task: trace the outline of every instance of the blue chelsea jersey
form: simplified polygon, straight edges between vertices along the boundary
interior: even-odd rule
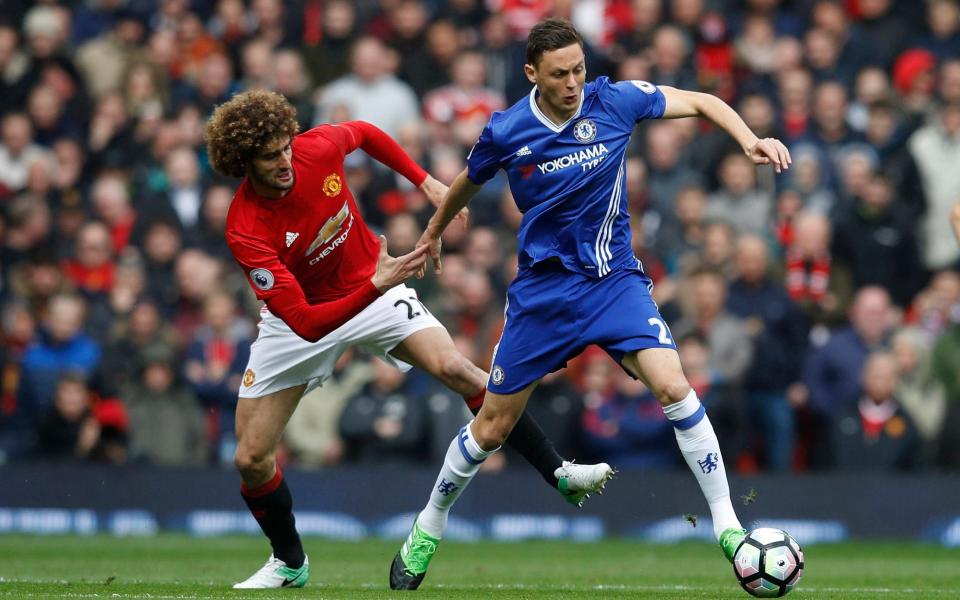
[[[665,108],[665,97],[656,86],[644,81],[611,82],[604,76],[584,86],[580,107],[575,115],[561,125],[554,124],[538,108],[535,88],[528,97],[504,111],[494,113],[468,156],[468,178],[475,184],[483,184],[502,168],[507,173],[512,194],[523,218],[518,236],[520,267],[527,267],[554,256],[569,270],[593,277],[602,277],[618,269],[640,268],[631,248],[631,233],[625,193],[625,151],[635,124],[642,119],[661,118]]]

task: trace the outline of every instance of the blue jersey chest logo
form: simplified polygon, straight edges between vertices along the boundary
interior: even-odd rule
[[[594,140],[597,135],[597,127],[593,120],[586,118],[574,123],[573,133],[576,140],[582,143],[588,143]]]

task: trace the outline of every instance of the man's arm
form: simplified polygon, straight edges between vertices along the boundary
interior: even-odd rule
[[[472,182],[467,175],[468,169],[464,169],[455,179],[437,210],[430,220],[425,230],[417,244],[417,248],[427,247],[434,266],[434,273],[439,274],[441,270],[440,250],[441,246],[440,238],[442,233],[450,223],[467,205],[482,187]],[[417,276],[422,276],[423,270]]]
[[[669,86],[658,86],[665,98],[665,109],[662,118],[679,118],[695,116],[703,116],[731,135],[740,145],[746,155],[756,164],[773,164],[777,173],[789,168],[792,161],[789,152],[783,143],[774,138],[759,139],[736,112],[722,100],[713,95],[677,89]]]
[[[439,206],[447,191],[447,186],[428,174],[417,164],[395,140],[376,126],[364,121],[354,121],[338,124],[337,127],[347,130],[349,139],[344,141],[343,152],[347,154],[359,147],[372,157],[402,175],[419,188],[434,206]],[[465,210],[460,216],[466,225],[467,212]]]
[[[386,239],[380,235],[380,252],[375,273],[368,282],[347,296],[333,301],[316,304],[309,303],[299,283],[275,254],[264,248],[255,240],[227,236],[237,261],[247,274],[251,284],[260,299],[266,302],[269,309],[303,339],[314,342],[329,334],[358,314],[387,290],[419,272],[425,267],[427,248],[419,248],[399,258],[391,257],[387,252]]]

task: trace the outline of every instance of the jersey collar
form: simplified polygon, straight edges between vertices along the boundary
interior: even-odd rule
[[[529,95],[529,102],[532,113],[541,123],[556,133],[560,132],[572,121],[580,115],[584,99],[584,90],[581,90],[580,102],[574,115],[560,125],[555,124],[545,115],[541,111],[536,101],[537,88],[534,86]]]

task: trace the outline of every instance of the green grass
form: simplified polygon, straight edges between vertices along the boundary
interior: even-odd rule
[[[736,584],[731,568],[716,547],[694,542],[672,545],[651,545],[621,540],[592,544],[545,542],[513,543],[442,544],[421,590],[410,594],[389,591],[386,572],[399,543],[376,541],[353,543],[306,538],[305,546],[311,558],[312,580],[306,589],[259,592],[230,590],[230,583],[244,578],[263,563],[268,552],[265,541],[255,537],[196,538],[168,535],[151,538],[134,538],[0,535],[0,598],[133,598],[166,600],[200,598],[285,598],[403,598],[412,599],[482,598],[486,600],[525,598],[574,598],[743,599],[748,597]],[[960,598],[960,549],[905,543],[848,543],[807,547],[805,576],[792,597],[845,599]]]

